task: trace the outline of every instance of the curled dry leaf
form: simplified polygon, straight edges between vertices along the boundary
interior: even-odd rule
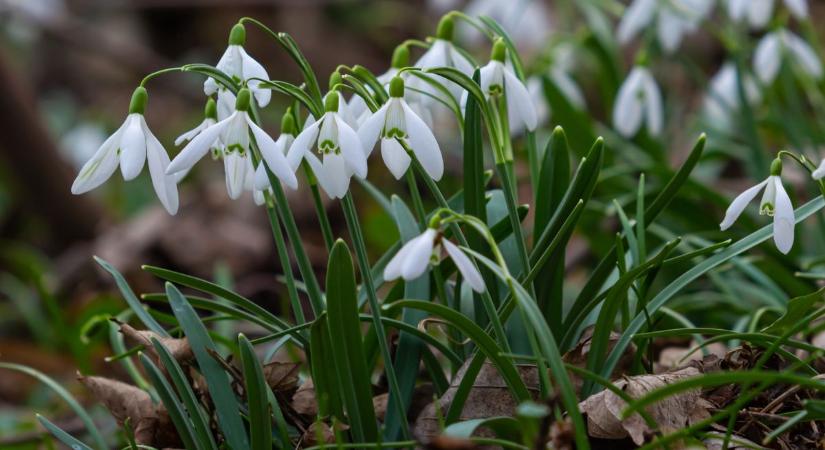
[[[292,398],[292,408],[299,414],[307,416],[316,416],[318,412],[314,385],[311,379],[307,379],[296,391]]]
[[[690,347],[669,347],[662,349],[659,355],[657,373],[687,366],[694,361],[702,361],[705,356],[701,349],[698,346],[696,342],[691,342]],[[704,348],[709,355],[714,355],[720,358],[724,358],[727,352],[727,347],[721,343],[711,343]]]
[[[485,361],[464,404],[459,420],[466,420],[499,416],[514,416],[518,404],[511,394],[506,384],[493,364]],[[440,433],[439,419],[444,417],[465,374],[470,361],[468,360],[457,373],[450,386],[443,396],[435,402],[428,404],[421,412],[414,424],[413,433],[416,438],[423,442],[428,442]],[[515,367],[534,399],[538,397],[539,387],[538,371],[535,366],[529,365],[519,365]]]
[[[139,345],[143,346],[146,353],[150,356],[157,362],[158,357],[150,339],[154,338],[161,342],[169,351],[174,358],[180,363],[191,361],[194,357],[193,353],[187,338],[173,338],[163,337],[152,331],[148,330],[138,330],[125,323],[120,323],[120,331],[123,335],[127,343],[132,346]]]
[[[591,346],[594,326],[585,328],[577,345],[562,356],[565,363],[581,368],[586,368]],[[636,353],[636,345],[630,345],[620,359],[612,374],[613,378],[624,375],[628,371],[634,360]],[[582,379],[575,373],[569,372],[568,374],[574,386],[576,393],[579,394],[583,383]],[[611,332],[608,341],[608,352],[612,351],[621,336],[615,332]]]
[[[378,420],[383,423],[385,421],[386,411],[388,403],[389,393],[383,393],[373,397],[373,406]]]
[[[589,435],[596,438],[617,439],[631,438],[635,444],[642,445],[652,430],[637,412],[622,421],[622,416],[627,404],[613,392],[605,390],[584,400],[579,406],[582,412],[587,415],[587,425]],[[666,434],[685,427],[708,417],[711,405],[701,397],[701,390],[696,389],[674,395],[647,407],[646,410],[662,432]],[[614,383],[617,388],[621,389],[630,397],[636,399],[640,398],[649,392],[674,382],[700,375],[700,371],[692,366],[678,371],[654,375],[643,375],[623,378]]]
[[[302,436],[301,440],[302,444],[302,448],[324,444],[336,443],[335,433],[330,425],[322,421],[315,421],[306,430]],[[342,432],[350,429],[347,425],[337,422],[335,426],[338,432]]]
[[[165,408],[161,405],[155,406],[148,393],[134,386],[115,380],[102,377],[78,375],[78,379],[94,396],[98,401],[102,402],[116,420],[121,427],[128,418],[133,429],[136,442],[140,444],[158,447],[178,446],[181,442]]]

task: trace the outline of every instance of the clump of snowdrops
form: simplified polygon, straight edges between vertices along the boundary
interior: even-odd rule
[[[676,442],[740,439],[739,412],[766,390],[781,385],[802,386],[811,397],[787,410],[759,436],[766,445],[821,417],[823,384],[814,376],[819,349],[794,338],[817,333],[822,299],[809,279],[821,278],[822,226],[794,253],[794,228],[825,205],[820,193],[825,167],[799,151],[766,152],[765,142],[784,142],[809,152],[822,143],[823,69],[805,1],[729,1],[717,10],[713,0],[635,0],[626,7],[613,2],[577,2],[587,32],[557,39],[537,60],[526,65],[513,41],[495,20],[452,12],[442,18],[433,37],[400,43],[386,72],[377,75],[361,65],[342,65],[322,83],[291,37],[246,17],[230,30],[227,50],[215,65],[189,64],[152,73],[135,89],[125,122],[81,169],[71,191],[79,195],[100,186],[119,169],[125,180],[135,179],[146,165],[158,200],[171,215],[179,210],[178,184],[208,155],[223,164],[228,197],[257,203],[270,220],[291,310],[283,317],[213,282],[158,267],[143,268],[168,283],[165,292],[136,297],[120,274],[104,260],[97,261],[115,277],[129,307],[118,319],[140,323],[141,332],[121,323],[110,325],[138,342],[129,348],[114,330],[111,341],[135,386],[99,379],[85,382],[116,415],[131,448],[172,446],[204,450],[328,445],[338,448],[404,448],[445,445],[444,437],[518,448],[589,448],[591,438],[630,439],[639,446],[665,447]],[[696,123],[706,130],[685,153],[666,138],[687,127],[671,122],[657,77],[657,64],[671,60],[687,36],[703,32],[720,40],[732,58],[704,86],[708,90]],[[643,392],[617,390],[611,378],[668,375],[652,365],[656,337],[692,337],[696,356],[714,341],[759,352],[736,370],[673,376]],[[144,116],[152,79],[183,73],[204,77],[205,111],[203,122],[176,139],[174,155],[153,135]],[[378,259],[370,262],[354,190],[378,203],[396,225],[400,238]],[[312,267],[289,203],[311,195],[329,258],[323,281]],[[251,30],[287,52],[304,76],[299,84],[277,80],[243,48]],[[490,368],[510,402],[509,411],[466,419],[479,373]],[[589,54],[605,112],[589,108],[570,61],[571,48]],[[727,203],[712,184],[726,178],[720,159],[742,167],[757,183]],[[805,172],[811,200],[795,210],[782,174],[788,163]],[[248,321],[262,329],[259,336],[211,336],[208,318]],[[483,60],[457,44],[456,26],[477,30],[490,44]],[[41,417],[41,422],[61,441],[76,448],[103,447],[106,441],[90,422],[91,447]],[[760,214],[772,217],[772,224],[757,229],[748,217],[743,238],[734,224],[761,191]],[[321,194],[341,203],[350,242],[335,235]],[[259,115],[275,93],[286,100],[278,134]],[[738,396],[705,408],[698,390],[735,385]],[[611,430],[590,407],[609,393],[619,405]],[[381,189],[369,183],[369,174],[386,169],[401,183]],[[586,242],[592,249],[584,264],[569,261],[572,244]],[[753,259],[748,252],[772,238],[778,251]],[[460,189],[444,193],[439,182],[446,173],[460,177]],[[164,304],[171,307],[175,329],[163,327],[157,319]],[[433,401],[428,418],[411,409],[423,396]],[[630,68],[622,70],[621,45],[636,49]],[[458,149],[441,137],[444,123],[461,140]],[[572,280],[566,266],[584,265],[583,279]],[[669,415],[649,405],[675,398]],[[288,363],[271,360],[278,353],[301,354]],[[610,13],[619,16],[616,37],[608,27]],[[728,425],[720,437],[707,434],[714,424]],[[445,165],[445,153],[457,156],[462,166]],[[686,394],[693,395],[690,410],[682,410]],[[755,41],[748,31],[769,28]],[[184,296],[179,286],[201,294]]]

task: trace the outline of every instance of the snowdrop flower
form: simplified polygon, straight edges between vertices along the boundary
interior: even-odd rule
[[[109,178],[119,166],[124,179],[128,181],[138,176],[147,160],[154,190],[165,209],[172,215],[176,214],[179,206],[178,192],[175,178],[167,175],[166,170],[170,163],[165,149],[149,129],[143,115],[148,97],[145,88],[139,87],[134,91],[130,104],[128,116],[122,126],[104,142],[91,158],[81,169],[71,188],[71,192],[76,195],[87,192],[99,186]]]
[[[292,171],[296,170],[302,160],[306,160],[312,169],[319,183],[330,198],[343,198],[348,191],[350,180],[353,174],[365,179],[367,172],[366,157],[362,143],[357,134],[343,119],[338,112],[339,98],[336,92],[329,92],[325,98],[325,114],[319,119],[308,126],[296,137],[287,154],[287,159]],[[322,160],[311,151],[314,144]]]
[[[547,8],[542,0],[471,0],[464,9],[465,14],[472,17],[488,16],[496,21],[508,32],[515,42],[518,48],[538,49],[545,43],[552,27],[549,21]],[[461,31],[462,42],[471,42],[481,44],[484,36],[472,27],[464,27]]]
[[[282,118],[281,127],[281,134],[275,142],[275,146],[268,146],[261,149],[262,159],[269,167],[284,163],[282,157],[285,158],[287,151],[293,143],[295,136],[295,123],[291,109],[288,109]],[[254,175],[254,187],[256,192],[265,190],[272,187],[264,164],[260,163],[257,168]]]
[[[414,280],[423,274],[431,264],[438,264],[441,259],[441,246],[453,261],[464,279],[473,290],[479,293],[485,291],[485,284],[479,272],[468,256],[457,246],[443,237],[438,229],[430,227],[422,234],[408,241],[387,264],[384,271],[384,279],[390,281],[400,277],[406,280]]]
[[[271,90],[260,87],[260,81],[253,78],[268,80],[269,76],[262,65],[246,53],[244,47],[246,36],[245,27],[238,22],[231,30],[227,48],[215,67],[242,84],[246,84],[252,92],[259,106],[263,107],[267,105],[271,98]],[[227,90],[221,86],[212,78],[208,78],[204,84],[204,91],[208,96],[218,92],[220,104],[222,96],[227,95]],[[228,102],[231,106],[231,97],[225,97],[224,105]]]
[[[664,123],[662,97],[656,82],[646,67],[639,65],[634,67],[620,88],[618,93],[613,112],[613,120],[614,126],[620,134],[626,137],[632,137],[638,132],[644,121],[648,133],[655,136],[662,132]]]
[[[825,159],[823,159],[818,167],[812,174],[812,178],[815,180],[820,180],[825,177]]]
[[[727,61],[713,77],[710,82],[709,91],[706,95],[704,102],[704,109],[708,119],[711,123],[716,124],[718,128],[727,128],[730,123],[730,117],[740,109],[741,105],[738,83],[738,72],[735,64]],[[757,102],[761,97],[759,89],[752,76],[743,74],[743,81],[746,101],[750,104]]]
[[[217,139],[223,144],[223,158],[228,195],[233,199],[238,199],[244,190],[251,190],[254,171],[250,154],[250,130],[262,152],[270,152],[274,161],[269,167],[279,179],[292,189],[297,189],[297,180],[291,168],[283,155],[271,151],[271,147],[275,147],[275,142],[259,127],[251,119],[248,114],[251,97],[250,91],[245,88],[239,91],[234,112],[228,117],[203,130],[188,143],[169,165],[167,173],[172,174],[188,170],[215,146]]]
[[[727,230],[741,214],[745,208],[764,187],[764,192],[760,205],[760,215],[773,216],[773,224],[774,240],[778,250],[784,254],[788,253],[792,247],[794,238],[794,226],[795,220],[794,211],[790,199],[783,186],[780,178],[782,169],[781,159],[776,158],[771,165],[771,175],[764,181],[748,189],[735,198],[730,205],[720,226],[722,231]]]
[[[625,44],[632,40],[635,36],[655,22],[658,41],[666,53],[672,53],[677,49],[685,34],[694,31],[698,25],[710,11],[713,5],[713,0],[635,0],[626,10],[620,22],[617,34],[620,43]]]
[[[733,21],[739,23],[746,21],[753,29],[760,29],[765,27],[768,23],[773,15],[775,0],[728,0],[727,4],[728,14]],[[807,0],[784,0],[784,3],[793,16],[800,20],[805,20],[808,16],[808,9]]]
[[[410,148],[429,176],[437,181],[442,177],[444,168],[443,160],[438,143],[432,132],[426,124],[412,109],[404,99],[404,81],[399,77],[394,77],[390,84],[390,99],[378,110],[364,122],[358,133],[360,139],[368,156],[371,152],[377,140],[381,137],[381,151],[384,162],[396,179],[400,179],[408,169],[411,159],[402,143]]]
[[[783,60],[789,61],[805,73],[818,80],[823,77],[823,66],[816,52],[800,37],[785,29],[781,29],[765,35],[760,41],[755,51],[754,60],[754,70],[759,80],[766,84],[772,83],[779,71]]]
[[[436,37],[429,48],[413,66],[424,70],[439,67],[451,67],[456,69],[468,76],[472,76],[475,65],[463,54],[459,51],[453,43],[454,29],[453,19],[449,16],[444,16],[438,25]],[[419,78],[410,79],[410,88],[426,93],[423,97],[429,104],[432,100],[429,96],[440,97],[441,93],[428,83]],[[457,100],[460,96],[461,88],[453,82],[444,81],[445,85]]]
[[[338,90],[336,86],[343,84],[342,75],[336,70],[331,74],[329,82],[329,92],[334,93],[338,96],[338,100],[339,106],[338,113],[343,120],[351,127],[354,129],[358,127],[357,117],[358,117],[356,113],[360,113],[357,106],[355,108],[351,107],[340,90]],[[353,95],[353,102],[356,99],[363,101],[358,95]]]
[[[375,77],[381,85],[387,87],[395,76],[400,76],[403,80],[409,76],[409,72],[400,72],[401,69],[409,66],[410,54],[409,49],[407,45],[401,44],[394,49],[390,69]],[[372,113],[367,106],[366,102],[359,96],[353,96],[348,105],[351,113],[355,116],[358,127],[353,128],[359,128],[367,118],[371,117]],[[417,94],[406,91],[405,98],[411,106],[418,104]],[[371,94],[374,93],[368,84],[366,87]],[[416,110],[417,114],[420,111]]]
[[[510,67],[505,64],[506,56],[506,46],[500,37],[494,42],[490,62],[480,69],[480,82],[481,88],[487,100],[501,96],[505,97],[507,106],[509,122],[512,128],[526,127],[528,131],[533,131],[537,126],[537,117],[536,110],[528,90]],[[464,92],[462,103],[466,102],[466,91]]]

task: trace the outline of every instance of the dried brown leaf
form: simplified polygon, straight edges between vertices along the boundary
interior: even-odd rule
[[[309,416],[315,416],[318,414],[318,410],[314,385],[311,379],[307,379],[296,391],[292,398],[292,408],[299,414]]]
[[[563,355],[563,361],[568,364],[581,368],[586,368],[592,341],[594,326],[585,328],[577,345],[572,349]],[[636,355],[636,345],[630,345],[620,359],[615,368],[612,374],[613,379],[628,373],[629,369],[633,362]],[[579,394],[584,381],[576,373],[570,372],[568,374],[574,386],[575,392]],[[621,336],[615,332],[611,332],[608,341],[608,352],[612,351]]]
[[[587,415],[588,433],[593,437],[609,439],[621,439],[630,437],[637,446],[643,444],[647,435],[652,431],[638,413],[622,420],[623,413],[627,405],[620,397],[607,389],[580,402],[580,410]],[[647,407],[646,411],[657,424],[662,432],[667,433],[683,428],[708,417],[711,405],[701,397],[701,390],[696,389],[674,395]],[[630,397],[636,399],[651,391],[671,383],[700,375],[700,371],[692,366],[678,371],[661,374],[624,377],[613,384],[624,391]]]
[[[696,343],[692,342],[689,347],[669,347],[662,349],[659,355],[657,373],[687,366],[694,361],[702,361],[705,356],[700,348],[698,348]],[[712,343],[705,347],[709,355],[714,355],[720,358],[724,358],[727,352],[727,347],[721,343]]]
[[[157,362],[158,356],[150,339],[154,338],[161,342],[169,351],[175,360],[181,363],[191,361],[194,357],[193,353],[187,338],[176,339],[161,336],[154,332],[149,330],[138,330],[125,323],[120,323],[120,332],[122,333],[127,344],[131,346],[142,345],[146,353],[152,357]]]
[[[276,392],[284,392],[291,391],[297,388],[301,363],[289,362],[280,362],[276,361],[265,364],[263,367],[264,378],[271,389]]]

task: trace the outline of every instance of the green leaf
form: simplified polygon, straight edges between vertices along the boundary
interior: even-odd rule
[[[370,384],[371,379],[364,354],[357,301],[355,275],[351,256],[345,242],[339,239],[334,245],[330,254],[326,280],[328,324],[332,348],[332,354],[338,374],[339,380],[343,383],[342,392],[354,438],[359,442],[367,442],[374,441],[378,434]]]
[[[541,76],[544,98],[552,112],[552,117],[560,126],[564,128],[569,135],[569,139],[573,148],[580,152],[597,137],[593,128],[593,120],[588,112],[580,110],[571,103],[563,92],[548,75]]]
[[[510,441],[517,442],[521,442],[521,426],[518,420],[511,417],[492,417],[487,418],[468,420],[454,423],[445,428],[443,434],[450,437],[464,439],[468,439],[480,428],[486,428],[492,430],[497,437]]]
[[[304,105],[316,119],[321,117],[323,114],[323,110],[319,110],[309,94],[297,86],[288,82],[276,80],[270,80],[272,81],[262,82],[258,85],[262,88],[270,89],[292,98]]]
[[[166,347],[156,338],[152,337],[151,342],[158,356],[160,363],[164,368],[182,401],[192,422],[199,449],[206,449],[217,450],[217,446],[212,436],[209,424],[209,418],[201,406],[183,370]]]
[[[197,63],[193,64],[188,64],[182,67],[183,71],[200,73],[212,78],[226,88],[230,90],[233,94],[237,94],[240,87],[234,80],[225,73],[213,66],[208,65],[206,64]]]
[[[486,104],[486,99],[479,85],[474,82],[470,77],[455,68],[449,67],[437,67],[435,68],[427,69],[425,73],[432,73],[441,76],[458,85],[463,89],[467,91],[469,95],[473,97],[477,104],[483,111]]]
[[[215,345],[210,337],[206,328],[192,307],[176,287],[172,283],[166,282],[166,291],[172,310],[187,338],[194,354],[201,372],[206,381],[208,389],[214,403],[219,426],[230,446],[239,449],[248,448],[248,437],[239,414],[240,407],[229,382],[228,375],[215,359],[209,354],[208,350],[216,351]]]
[[[0,362],[0,369],[5,369],[17,371],[33,377],[56,393],[63,401],[65,401],[83,423],[98,448],[108,448],[105,441],[96,425],[88,413],[72,395],[60,384],[50,377],[35,369],[25,366],[19,364]],[[47,426],[52,432],[52,429]]]
[[[825,288],[822,288],[813,293],[799,297],[794,298],[788,301],[787,309],[783,315],[767,327],[761,331],[771,334],[782,334],[786,329],[795,325],[811,311],[813,305],[822,300],[822,296],[825,291]]]
[[[162,402],[165,407],[174,426],[176,433],[180,438],[186,449],[198,449],[202,447],[196,446],[195,433],[192,424],[189,420],[180,401],[175,393],[173,389],[160,370],[151,360],[147,355],[140,353],[139,358],[148,376],[156,390]]]
[[[169,333],[146,311],[120,272],[112,266],[106,261],[94,255],[94,260],[104,269],[111,274],[115,281],[118,288],[129,306],[138,318],[147,328],[163,337],[170,337]]]
[[[92,450],[92,448],[69,434],[38,413],[35,418],[55,437],[73,450]],[[104,449],[109,447],[104,445],[98,448]]]
[[[333,352],[327,324],[327,313],[323,312],[312,324],[310,334],[310,366],[312,373],[312,379],[316,393],[316,399],[318,407],[318,416],[323,417],[332,415],[340,418],[344,418],[340,395],[341,391],[338,387],[335,369]]]
[[[240,352],[241,363],[243,370],[247,403],[249,414],[249,431],[251,446],[251,450],[272,450],[272,434],[270,414],[268,399],[268,387],[260,364],[251,343],[244,335],[240,334],[238,338],[238,345]]]
[[[541,234],[548,224],[555,209],[560,206],[563,196],[570,183],[570,153],[566,135],[561,127],[556,127],[548,141],[541,163],[539,174],[535,209],[534,228],[533,232],[536,236]]]

